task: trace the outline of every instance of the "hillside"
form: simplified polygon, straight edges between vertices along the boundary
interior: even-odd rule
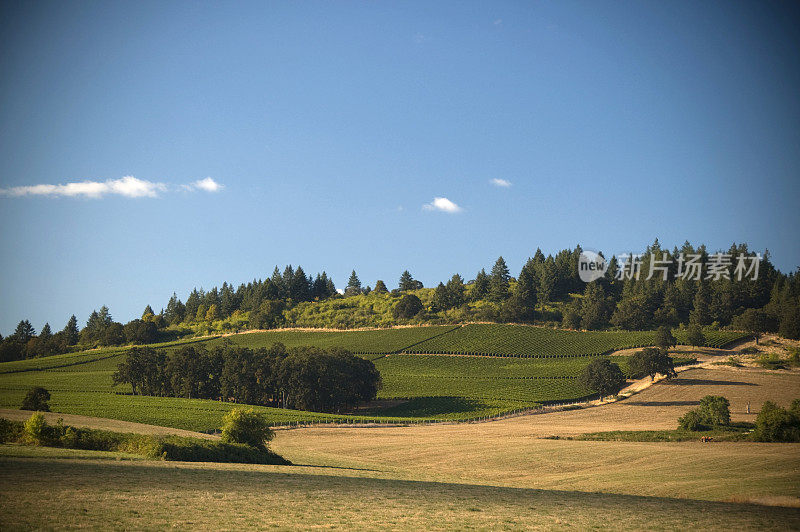
[[[612,348],[630,348],[652,342],[652,333],[607,332],[584,333],[537,327],[504,325],[468,325],[461,327],[413,327],[358,331],[322,331],[282,330],[231,335],[223,338],[194,339],[155,345],[169,352],[188,344],[212,347],[223,341],[247,347],[267,347],[278,341],[290,346],[312,345],[326,348],[337,347],[352,350],[374,361],[384,382],[377,398],[391,401],[354,412],[339,414],[326,414],[257,406],[276,425],[303,422],[413,422],[425,420],[467,420],[534,408],[543,403],[573,401],[593,394],[578,383],[577,377],[590,360]],[[27,390],[34,386],[46,387],[52,395],[51,406],[55,412],[102,417],[207,432],[218,428],[220,418],[234,404],[218,401],[130,395],[129,386],[113,386],[112,375],[125,356],[125,349],[108,348],[100,350],[0,364],[0,407],[17,408]],[[742,334],[731,332],[713,334],[709,331],[709,341],[735,340]],[[472,356],[420,355],[407,353],[423,352],[468,355],[484,351],[495,356]],[[627,357],[614,358],[625,369]]]

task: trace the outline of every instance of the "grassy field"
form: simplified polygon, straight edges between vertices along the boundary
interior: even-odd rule
[[[500,529],[555,528],[673,529],[690,527],[717,530],[800,528],[800,444],[597,441],[547,439],[551,436],[615,430],[673,430],[678,416],[696,406],[702,396],[715,393],[730,398],[734,421],[751,421],[755,414],[745,414],[746,402],[758,405],[767,398],[786,406],[800,389],[800,373],[745,369],[689,369],[673,381],[659,383],[626,400],[599,407],[510,418],[487,423],[373,427],[323,427],[280,430],[270,447],[299,466],[261,466],[154,462],[108,453],[0,445],[0,525],[3,529],[72,527],[145,529],[158,528],[408,528],[423,529],[484,528]],[[490,366],[496,376],[513,369]]]
[[[537,407],[541,403],[577,400],[592,394],[575,379],[589,361],[587,355],[606,351],[609,346],[628,347],[647,341],[653,333],[625,332],[583,333],[535,327],[503,325],[468,325],[463,327],[441,326],[351,331],[324,331],[282,330],[232,335],[225,338],[189,339],[156,345],[160,348],[173,349],[189,343],[210,346],[226,341],[252,348],[269,346],[279,341],[288,346],[311,345],[349,349],[375,361],[385,383],[378,397],[383,400],[410,400],[401,404],[395,402],[384,408],[375,407],[344,415],[332,415],[273,408],[259,407],[275,425],[305,422],[410,422],[422,420],[469,420]],[[112,375],[124,356],[125,348],[109,348],[65,355],[0,364],[0,407],[13,408],[20,406],[24,392],[34,386],[43,386],[52,393],[52,409],[64,413],[113,418],[199,431],[210,431],[218,428],[220,417],[236,405],[214,401],[130,396],[129,385],[113,386]],[[398,354],[416,351],[438,351],[429,347],[444,346],[463,353],[501,352],[504,358],[480,356],[430,356]],[[614,361],[626,368],[627,357],[614,357]],[[520,358],[535,352],[537,357]]]
[[[598,490],[517,488],[441,480],[399,479],[391,472],[346,468],[163,463],[95,456],[87,452],[52,449],[22,450],[0,445],[0,527],[7,529],[54,528],[74,527],[143,529],[166,528],[189,529],[337,528],[342,529],[365,528],[425,529],[484,528],[498,529],[553,528],[675,529],[688,525],[704,529],[783,529],[800,527],[800,510],[656,496],[608,493],[597,483]]]
[[[531,326],[488,324],[469,324],[411,347],[405,348],[404,352],[434,354],[464,354],[522,357],[565,357],[597,355],[614,350],[652,345],[654,341],[654,331],[622,331],[582,332]],[[707,331],[707,347],[717,347],[744,337],[742,333],[726,331]],[[679,343],[685,335],[680,331],[675,332]]]

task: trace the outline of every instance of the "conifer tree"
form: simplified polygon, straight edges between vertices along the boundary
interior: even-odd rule
[[[415,290],[417,287],[416,283],[409,271],[407,269],[400,275],[399,286],[400,291],[404,291]]]
[[[349,296],[360,294],[362,290],[361,283],[354,269],[349,279],[345,290],[345,294]]]
[[[491,271],[489,292],[490,299],[497,301],[504,301],[508,296],[509,278],[510,280],[509,270],[504,259],[501,255],[495,263]]]

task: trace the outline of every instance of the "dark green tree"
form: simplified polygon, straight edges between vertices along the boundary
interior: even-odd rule
[[[706,340],[702,328],[699,324],[693,323],[695,324],[690,324],[687,330],[687,341],[689,345],[696,346],[705,346]]]
[[[587,283],[584,293],[584,296],[580,304],[580,323],[582,328],[588,330],[597,330],[607,327],[613,303],[609,301],[602,286],[597,282]]]
[[[30,339],[34,337],[36,333],[34,328],[28,320],[21,320],[18,324],[13,334],[13,338],[17,341],[23,344],[27,343]]]
[[[489,281],[489,297],[494,301],[500,302],[505,300],[508,296],[509,282],[510,279],[509,270],[504,259],[501,255],[495,263],[492,269]]]
[[[645,348],[630,357],[629,366],[629,371],[634,378],[639,378],[649,374],[652,382],[657,374],[662,374],[668,379],[675,377],[677,374],[674,369],[674,364],[671,358],[665,351],[657,348]]]
[[[586,366],[580,377],[580,381],[583,386],[596,392],[600,395],[601,402],[605,396],[617,394],[625,385],[626,381],[624,374],[618,365],[604,358],[596,358]]]
[[[758,309],[751,308],[745,310],[743,313],[735,317],[732,322],[733,327],[737,329],[746,331],[754,336],[757,346],[761,334],[767,331],[769,319],[765,311]]]
[[[702,326],[711,324],[710,299],[709,291],[706,283],[701,282],[694,298],[693,305],[693,309],[690,313],[690,323],[695,323]]]
[[[677,341],[672,332],[670,327],[661,325],[663,326],[658,328],[655,334],[655,345],[659,347],[664,353],[667,353],[670,347],[674,347],[677,343]]]
[[[476,276],[470,294],[470,299],[473,301],[478,301],[487,297],[489,293],[489,278],[484,269],[481,269]]]
[[[70,346],[77,344],[79,337],[79,332],[77,320],[76,316],[72,315],[68,321],[62,332],[63,332],[66,344]]]
[[[418,314],[423,308],[421,300],[415,294],[405,294],[393,309],[394,318],[408,319],[412,318]]]
[[[383,280],[378,280],[373,291],[377,294],[387,294],[388,290]]]
[[[361,294],[362,290],[361,283],[354,269],[353,270],[347,284],[345,291],[345,295],[349,296]]]
[[[22,410],[48,412],[51,410],[48,402],[51,398],[50,392],[42,387],[34,387],[27,392],[20,408]]]
[[[399,287],[400,291],[406,291],[415,290],[417,287],[417,283],[413,278],[408,270],[404,270],[400,277],[399,283]]]

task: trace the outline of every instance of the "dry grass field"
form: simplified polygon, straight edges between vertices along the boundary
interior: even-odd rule
[[[626,399],[614,403],[575,410],[528,415],[483,423],[396,427],[322,427],[279,431],[271,447],[298,465],[289,467],[152,462],[106,453],[0,446],[0,525],[2,529],[72,527],[109,528],[339,528],[450,529],[454,528],[541,529],[565,528],[668,529],[691,527],[709,529],[800,529],[800,444],[733,443],[654,443],[560,440],[545,438],[611,430],[675,429],[677,418],[710,393],[730,398],[733,420],[752,421],[762,402],[768,399],[786,405],[800,394],[800,372],[710,366],[682,371],[676,380],[659,382]],[[103,420],[77,420],[104,429]],[[147,425],[129,430],[153,431]]]
[[[0,528],[5,530],[45,528],[148,529],[210,529],[231,530],[277,528],[282,529],[422,529],[426,530],[477,529],[658,529],[699,528],[709,530],[780,530],[800,527],[800,509],[584,491],[578,489],[556,490],[523,489],[461,483],[413,481],[384,478],[374,472],[349,469],[178,463],[87,458],[89,453],[56,449],[18,449],[1,446],[0,466]]]

